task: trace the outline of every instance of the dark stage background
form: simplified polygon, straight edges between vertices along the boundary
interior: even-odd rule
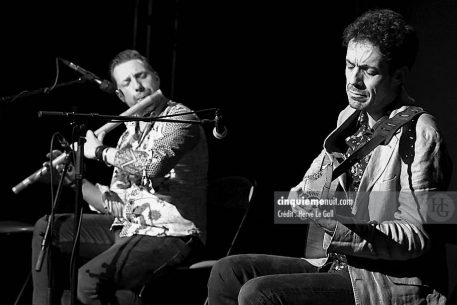
[[[212,127],[206,127],[210,151],[210,178],[228,175],[244,175],[257,180],[258,188],[253,205],[235,252],[256,252],[298,256],[303,253],[303,226],[273,224],[273,192],[287,190],[298,183],[314,156],[320,151],[323,139],[335,127],[337,114],[346,106],[344,71],[344,51],[340,38],[344,27],[367,8],[388,7],[401,11],[419,31],[421,47],[416,66],[408,82],[410,95],[438,118],[455,162],[456,140],[455,115],[457,111],[457,20],[457,4],[453,1],[345,1],[341,3],[320,2],[206,1],[137,1],[79,1],[41,2],[11,1],[0,5],[2,72],[0,96],[10,96],[25,90],[32,90],[52,86],[56,75],[56,57],[67,59],[103,78],[109,79],[108,64],[113,56],[123,49],[134,48],[148,55],[161,76],[162,90],[166,95],[189,106],[195,110],[213,107],[221,109],[230,131],[226,139],[218,140],[211,135]],[[115,96],[104,93],[92,84],[86,83],[56,89],[52,92],[0,103],[1,156],[2,164],[1,194],[1,220],[20,220],[32,223],[50,211],[50,190],[47,184],[35,183],[17,195],[10,189],[41,166],[49,149],[52,134],[58,130],[70,140],[70,124],[64,119],[37,118],[38,111],[69,111],[117,115],[127,109]],[[108,182],[111,170],[95,162],[87,161],[87,177],[93,181]],[[59,83],[77,79],[80,75],[59,62]],[[114,146],[121,127],[107,135],[105,142]],[[64,195],[63,209],[72,211],[74,204],[69,193]],[[95,130],[105,122],[89,121],[87,126]],[[450,188],[457,189],[455,175]],[[212,118],[210,114],[202,114],[201,118]]]

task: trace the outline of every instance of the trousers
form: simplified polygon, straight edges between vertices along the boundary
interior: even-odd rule
[[[83,214],[79,239],[79,249],[77,291],[77,300],[83,304],[116,304],[121,305],[140,304],[138,293],[142,286],[152,280],[164,275],[174,267],[183,263],[193,255],[196,248],[194,244],[201,243],[198,237],[161,237],[138,235],[120,238],[117,231],[109,230],[114,217],[103,214]],[[43,238],[48,222],[46,216],[41,218],[36,222],[32,242],[32,257],[33,305],[60,304],[64,290],[70,288],[70,260],[74,242],[74,219],[73,214],[57,214],[54,218],[51,242],[46,252],[47,256],[43,260],[39,271],[35,270],[38,258],[42,250]]]
[[[300,258],[260,254],[241,254],[226,257],[220,260],[213,266],[208,283],[208,300],[210,305],[233,305],[238,304],[242,305],[253,304],[259,305],[274,304],[302,305],[317,304],[322,305],[345,304],[355,304],[352,287],[347,268],[337,271],[321,272],[314,266],[305,260]]]

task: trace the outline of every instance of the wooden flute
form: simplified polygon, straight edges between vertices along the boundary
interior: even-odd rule
[[[142,100],[122,113],[118,116],[130,116],[138,113],[142,111],[155,102],[160,98],[164,96],[163,95],[160,89],[148,96],[143,100]],[[50,166],[44,166],[33,173],[12,188],[12,191],[17,194],[24,189],[35,182],[49,171]],[[108,133],[116,127],[120,125],[123,122],[109,122],[104,125],[95,131],[93,132],[97,137],[100,133],[104,132]],[[60,164],[66,159],[69,154],[70,153],[66,152],[53,159],[51,166],[55,167]],[[72,147],[77,147],[77,143],[73,143]]]

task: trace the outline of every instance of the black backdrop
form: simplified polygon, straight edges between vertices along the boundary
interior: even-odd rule
[[[139,1],[66,1],[42,3],[21,1],[1,5],[1,96],[9,96],[22,91],[52,86],[56,73],[56,57],[65,58],[104,78],[108,78],[108,62],[116,53],[126,48],[135,48],[148,55],[160,74],[164,93],[196,110],[211,107],[220,107],[228,124],[229,134],[225,140],[216,140],[207,127],[210,150],[210,177],[229,175],[245,175],[258,180],[258,193],[236,252],[261,252],[299,256],[303,252],[302,226],[273,225],[273,192],[287,190],[298,182],[312,159],[320,150],[324,137],[334,128],[337,114],[347,104],[344,89],[344,50],[341,46],[340,36],[345,25],[366,9],[383,6],[396,9],[405,15],[419,30],[421,46],[417,64],[409,81],[410,94],[438,117],[452,153],[456,151],[454,116],[456,112],[457,30],[457,5],[452,1],[345,1],[341,3],[317,2],[209,1]],[[38,110],[88,112],[117,115],[126,109],[114,96],[100,91],[95,85],[86,83],[57,89],[53,92],[0,103],[1,157],[2,163],[1,198],[1,219],[25,220],[32,223],[50,210],[50,192],[48,184],[36,183],[15,196],[10,189],[41,166],[49,149],[51,136],[57,130],[69,138],[70,126],[66,120],[37,118]],[[108,182],[111,172],[95,162],[87,161],[88,179]],[[59,82],[73,80],[80,76],[61,63]],[[113,145],[121,129],[117,129],[106,136],[106,142]],[[88,126],[95,130],[105,122],[89,121]],[[64,205],[71,210],[74,203],[67,200]]]

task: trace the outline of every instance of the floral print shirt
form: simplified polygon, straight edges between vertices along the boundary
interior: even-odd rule
[[[206,193],[208,152],[205,135],[201,126],[189,123],[176,123],[156,121],[148,122],[134,122],[126,122],[126,130],[119,139],[115,159],[115,165],[110,186],[97,185],[101,192],[115,192],[121,199],[124,204],[123,215],[115,220],[111,228],[122,227],[120,234],[121,237],[137,234],[155,236],[175,236],[198,235],[204,238],[206,227]],[[190,112],[191,110],[183,105],[164,98],[146,110],[146,114],[153,117]],[[196,114],[185,114],[171,117],[166,119],[198,121]]]

